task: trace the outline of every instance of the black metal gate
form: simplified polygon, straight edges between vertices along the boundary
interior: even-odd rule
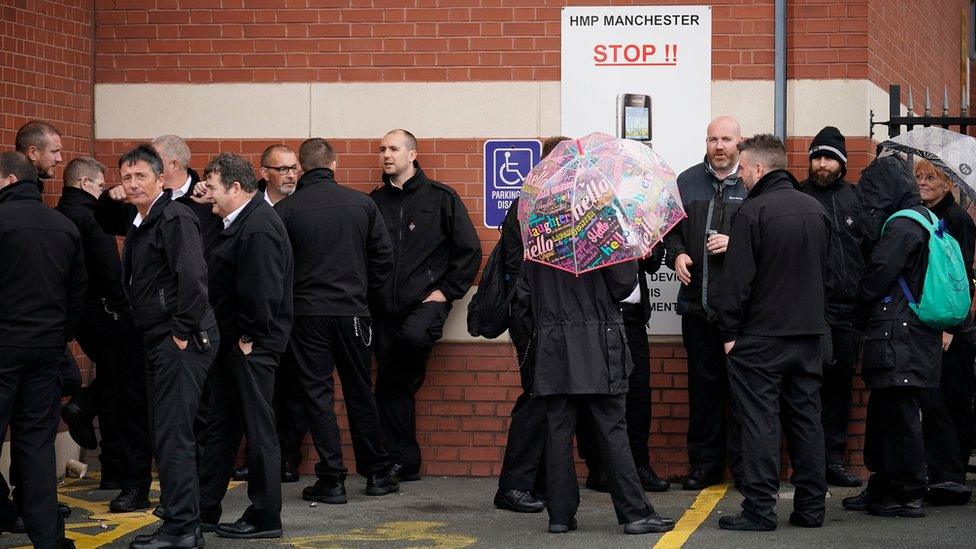
[[[926,90],[923,114],[919,116],[914,114],[911,88],[909,87],[907,115],[901,116],[901,85],[889,85],[889,119],[885,121],[875,121],[873,108],[870,112],[870,138],[874,137],[874,127],[878,125],[887,126],[890,138],[900,135],[904,126],[907,132],[917,126],[940,126],[946,129],[958,128],[959,133],[967,134],[970,126],[976,127],[976,117],[968,116],[968,100],[967,91],[963,93],[962,103],[959,110],[959,114],[954,116],[949,114],[947,88],[943,93],[942,115],[932,115],[931,103],[928,90]]]

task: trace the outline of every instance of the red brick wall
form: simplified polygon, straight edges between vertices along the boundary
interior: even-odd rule
[[[0,127],[0,142],[4,148],[13,149],[16,130],[29,119],[43,119],[57,126],[62,134],[62,155],[66,161],[80,154],[90,154],[92,145],[93,61],[93,1],[59,1],[38,0],[30,2],[5,2],[0,8],[2,26],[0,62],[4,83],[0,90],[0,113],[3,123]],[[60,181],[47,183],[45,187],[46,199],[52,205],[60,191]]]
[[[961,41],[960,14],[968,17],[968,0],[869,0],[868,5],[869,69],[867,77],[887,91],[889,84],[902,84],[902,102],[907,104],[908,85],[913,89],[916,113],[921,113],[926,86],[931,91],[933,114],[941,115],[944,86],[948,87],[951,114],[958,114],[961,93],[960,74]]]

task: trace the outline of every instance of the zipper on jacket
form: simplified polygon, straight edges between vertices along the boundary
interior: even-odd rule
[[[846,256],[841,235],[841,228],[837,213],[835,196],[836,192],[834,191],[829,191],[830,193],[832,205],[832,212],[835,224],[835,229],[837,233],[837,244],[840,250],[841,258],[841,266],[845,282],[847,279]]]
[[[165,292],[164,288],[159,288],[158,291],[158,296],[160,304],[164,310],[166,309]]]
[[[393,313],[399,312],[398,297],[398,273],[400,261],[402,257],[403,241],[403,218],[405,197],[401,189],[399,196],[400,201],[399,208],[399,218],[397,244],[397,257],[394,265],[393,280]]]

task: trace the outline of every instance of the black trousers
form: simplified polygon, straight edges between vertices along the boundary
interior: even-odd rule
[[[520,365],[520,379],[523,392],[517,399],[511,413],[511,418],[501,472],[499,476],[499,487],[502,491],[519,490],[542,494],[546,488],[544,455],[547,430],[546,405],[544,400],[534,396],[532,390],[534,375],[534,365],[531,357],[526,357],[529,342],[519,341],[513,336],[513,343],[516,347]]]
[[[546,454],[547,480],[547,504],[550,524],[569,524],[576,514],[579,504],[579,488],[572,451],[572,440],[580,413],[589,413],[594,419],[600,451],[607,466],[608,485],[618,522],[623,524],[648,517],[654,511],[641,486],[627,440],[627,427],[625,417],[626,404],[624,395],[557,395],[545,397],[548,428],[548,438]]]
[[[147,354],[147,374],[150,380],[150,396],[154,446],[161,493],[160,502],[165,509],[161,530],[172,535],[182,535],[194,531],[200,522],[199,485],[197,474],[197,453],[194,423],[200,404],[204,385],[220,344],[218,331],[215,326],[208,331],[212,347],[206,351],[200,350],[191,338],[185,350],[180,350],[170,335],[150,348]]]
[[[871,474],[867,487],[873,498],[887,498],[900,503],[922,498],[926,488],[925,465],[925,454],[920,405],[921,388],[916,387],[892,387],[871,389],[868,401],[864,450],[864,461]]]
[[[72,399],[88,414],[97,415],[101,434],[99,459],[102,466],[102,478],[117,481],[123,489],[135,489],[147,494],[151,483],[152,442],[150,437],[145,348],[137,331],[132,323],[122,318],[116,319],[103,310],[88,309],[82,317],[77,330],[77,340],[87,356],[95,362],[97,376],[90,385]]]
[[[649,467],[649,451],[648,447],[651,416],[650,353],[642,304],[621,304],[627,340],[633,361],[633,369],[628,379],[628,392],[626,396],[626,418],[629,443],[636,467]],[[577,449],[590,470],[605,468],[601,459],[593,417],[587,414],[579,416],[577,427]]]
[[[405,473],[419,472],[421,463],[421,453],[416,437],[416,425],[415,394],[423,384],[426,372],[426,362],[434,344],[441,336],[451,305],[446,303],[428,302],[419,305],[407,314],[389,317],[376,317],[374,325],[374,350],[377,362],[376,401],[378,406],[384,442],[393,461],[404,466]]]
[[[950,481],[966,484],[966,467],[969,461],[973,438],[972,427],[973,423],[974,365],[976,361],[976,344],[966,336],[958,335],[953,338],[950,348],[943,353],[940,389],[922,389],[920,395],[928,484]]]
[[[302,387],[294,371],[284,367],[276,368],[273,402],[282,465],[283,469],[286,464],[297,469],[304,459],[302,448],[305,437],[309,430],[305,409]]]
[[[209,523],[219,523],[222,511],[221,502],[226,492],[243,434],[247,437],[247,458],[250,471],[247,482],[248,495],[251,503],[242,516],[251,524],[263,529],[276,529],[281,527],[281,460],[272,405],[275,374],[278,363],[278,354],[255,346],[250,354],[245,356],[235,341],[225,343],[208,375],[207,387],[208,395],[206,409],[199,412],[206,418],[202,432],[197,432],[201,519]]]
[[[861,334],[853,330],[837,327],[830,327],[830,339],[825,341],[825,353],[823,371],[823,384],[821,392],[822,410],[822,422],[825,441],[826,461],[828,465],[843,464],[851,411],[855,366],[860,350]]]
[[[689,403],[689,424],[687,438],[690,465],[693,470],[701,470],[710,475],[720,476],[724,469],[727,444],[730,456],[730,465],[733,475],[738,475],[739,449],[739,438],[733,417],[727,420],[726,409],[729,399],[729,386],[726,357],[724,352],[722,339],[716,324],[695,315],[685,314],[682,318],[682,338],[687,355]]]
[[[0,346],[0,433],[10,429],[12,461],[18,464],[19,474],[16,480],[20,512],[30,539],[34,546],[42,549],[53,548],[64,536],[64,523],[58,511],[56,460],[54,442],[58,431],[61,392],[58,385],[58,371],[63,348],[23,348]]]
[[[369,348],[370,338],[369,317],[295,317],[285,365],[299,381],[309,426],[319,459],[314,470],[320,479],[332,482],[344,480],[347,470],[343,465],[340,432],[335,413],[333,371],[337,372],[342,384],[343,396],[349,424],[358,473],[364,476],[385,470],[390,465],[390,458],[384,447],[376,401],[372,392]]]
[[[769,525],[776,525],[775,504],[779,487],[781,430],[784,426],[793,473],[790,480],[795,487],[794,510],[801,518],[813,523],[822,523],[824,519],[826,489],[824,447],[820,398],[823,342],[821,336],[783,337],[763,337],[740,335],[728,356],[732,410],[741,431],[741,464],[740,491],[744,498],[742,505],[744,515],[754,521]]]

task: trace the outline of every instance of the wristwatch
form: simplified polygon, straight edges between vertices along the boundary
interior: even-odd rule
[[[241,342],[245,344],[249,344],[253,342],[253,340],[250,336],[246,335],[242,335],[240,339]]]

